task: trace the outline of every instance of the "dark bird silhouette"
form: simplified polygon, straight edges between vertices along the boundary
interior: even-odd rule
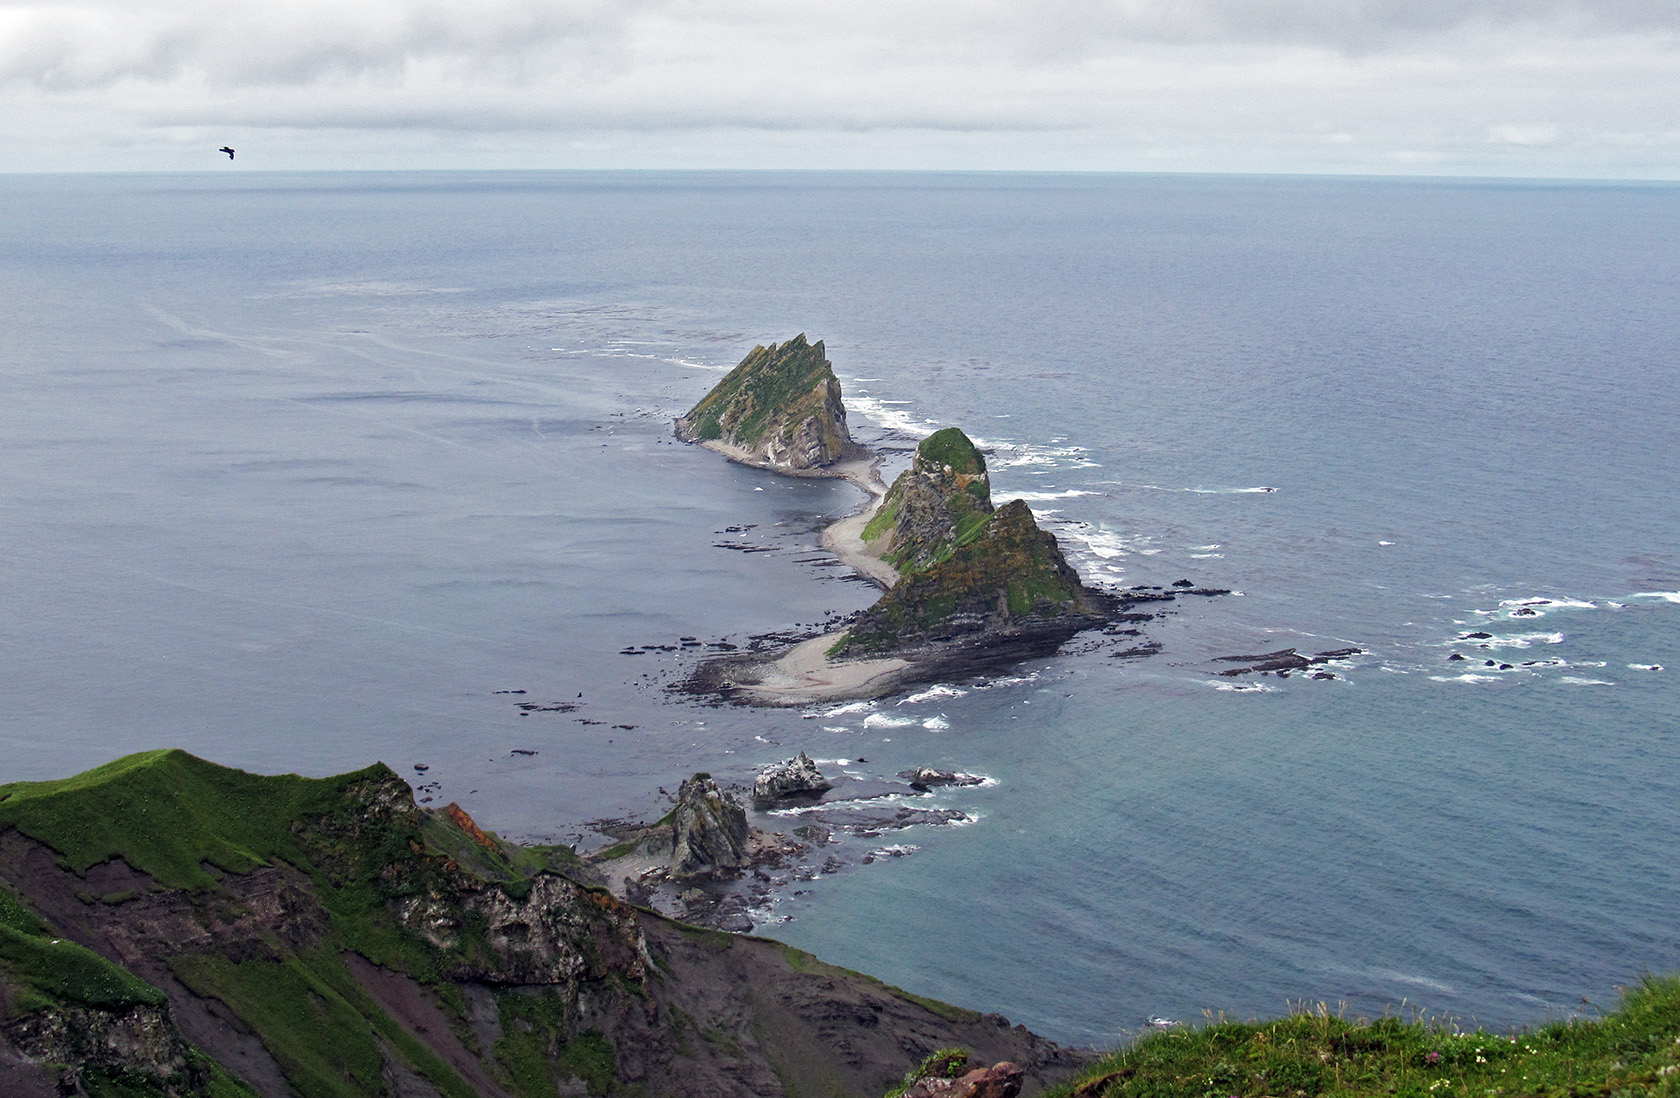
[[[232,147],[223,146],[217,151],[227,154],[230,160],[233,160],[235,155],[235,151]]]

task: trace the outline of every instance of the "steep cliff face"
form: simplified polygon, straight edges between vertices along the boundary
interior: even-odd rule
[[[687,414],[676,421],[676,434],[685,441],[716,443],[734,458],[785,472],[804,472],[827,466],[845,457],[852,448],[840,386],[820,340],[813,345],[801,334],[783,344],[757,347]]]
[[[983,455],[959,428],[945,428],[926,438],[918,447],[911,467],[898,476],[862,533],[865,546],[903,573],[921,571],[949,557],[958,547],[975,537],[993,511],[988,473]]]
[[[845,638],[833,649],[836,656],[875,655],[902,651],[944,642],[1034,633],[1063,637],[1106,619],[1105,596],[1084,587],[1074,569],[1066,562],[1053,535],[1039,529],[1026,503],[1016,499],[993,512],[968,540],[959,542],[947,555],[922,571],[909,573],[852,623]]]
[[[218,767],[175,750],[132,756],[66,781],[0,785],[0,1094],[92,1093],[110,1097],[529,1098],[559,1094],[713,1095],[819,1093],[874,1096],[932,1049],[960,1043],[991,1059],[1015,1059],[1045,1078],[1072,1070],[1078,1058],[994,1018],[925,1003],[772,942],[684,928],[565,877],[570,851],[507,845],[463,813],[421,810],[404,782],[383,765],[329,779],[259,776]]]
[[[698,774],[682,782],[671,818],[672,846],[669,874],[674,880],[714,874],[720,871],[738,870],[750,862],[747,847],[749,828],[744,809],[731,797],[720,790],[709,775]]]

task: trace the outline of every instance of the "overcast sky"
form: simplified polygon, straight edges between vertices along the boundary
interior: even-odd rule
[[[1680,179],[1680,0],[548,0],[0,0],[0,170],[330,168],[796,167],[1338,172]],[[240,150],[233,166],[213,151],[225,142]]]

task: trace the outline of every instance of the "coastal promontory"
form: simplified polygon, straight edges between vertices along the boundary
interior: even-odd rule
[[[916,997],[771,940],[701,929],[636,908],[589,884],[571,848],[518,846],[478,827],[462,809],[422,809],[407,784],[385,765],[324,779],[257,775],[218,766],[180,751],[148,751],[63,780],[0,784],[0,1093],[9,1098],[368,1098],[526,1098],[576,1096],[830,1095],[875,1098],[935,1051],[958,1045],[985,1062],[1020,1063],[1037,1086],[1063,1078],[1086,1060],[999,1018]],[[672,818],[678,869],[729,859],[745,823],[707,777],[696,775]]]
[[[783,343],[756,347],[674,426],[679,439],[705,444],[736,461],[797,475],[811,475],[853,454],[854,446],[848,430],[840,386],[821,340],[812,345],[803,333]]]

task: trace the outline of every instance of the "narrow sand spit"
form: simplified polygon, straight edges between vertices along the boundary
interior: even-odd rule
[[[773,659],[742,666],[728,678],[747,697],[762,704],[793,706],[840,699],[876,696],[891,691],[911,662],[901,659],[830,661],[825,654],[844,634],[836,631],[804,641]],[[860,448],[856,455],[820,469],[795,471],[793,475],[846,479],[869,495],[865,507],[827,527],[820,537],[823,546],[864,577],[886,590],[898,581],[898,571],[868,549],[861,535],[888,490],[880,474],[881,457]],[[762,459],[738,447],[718,441],[706,441],[701,444],[739,463],[768,468]]]
[[[735,686],[752,699],[761,703],[792,706],[834,700],[876,696],[890,691],[900,680],[902,672],[911,666],[909,661],[895,658],[867,660],[832,661],[824,654],[843,634],[837,632],[823,635],[801,642],[775,659],[743,668],[732,679]]]

